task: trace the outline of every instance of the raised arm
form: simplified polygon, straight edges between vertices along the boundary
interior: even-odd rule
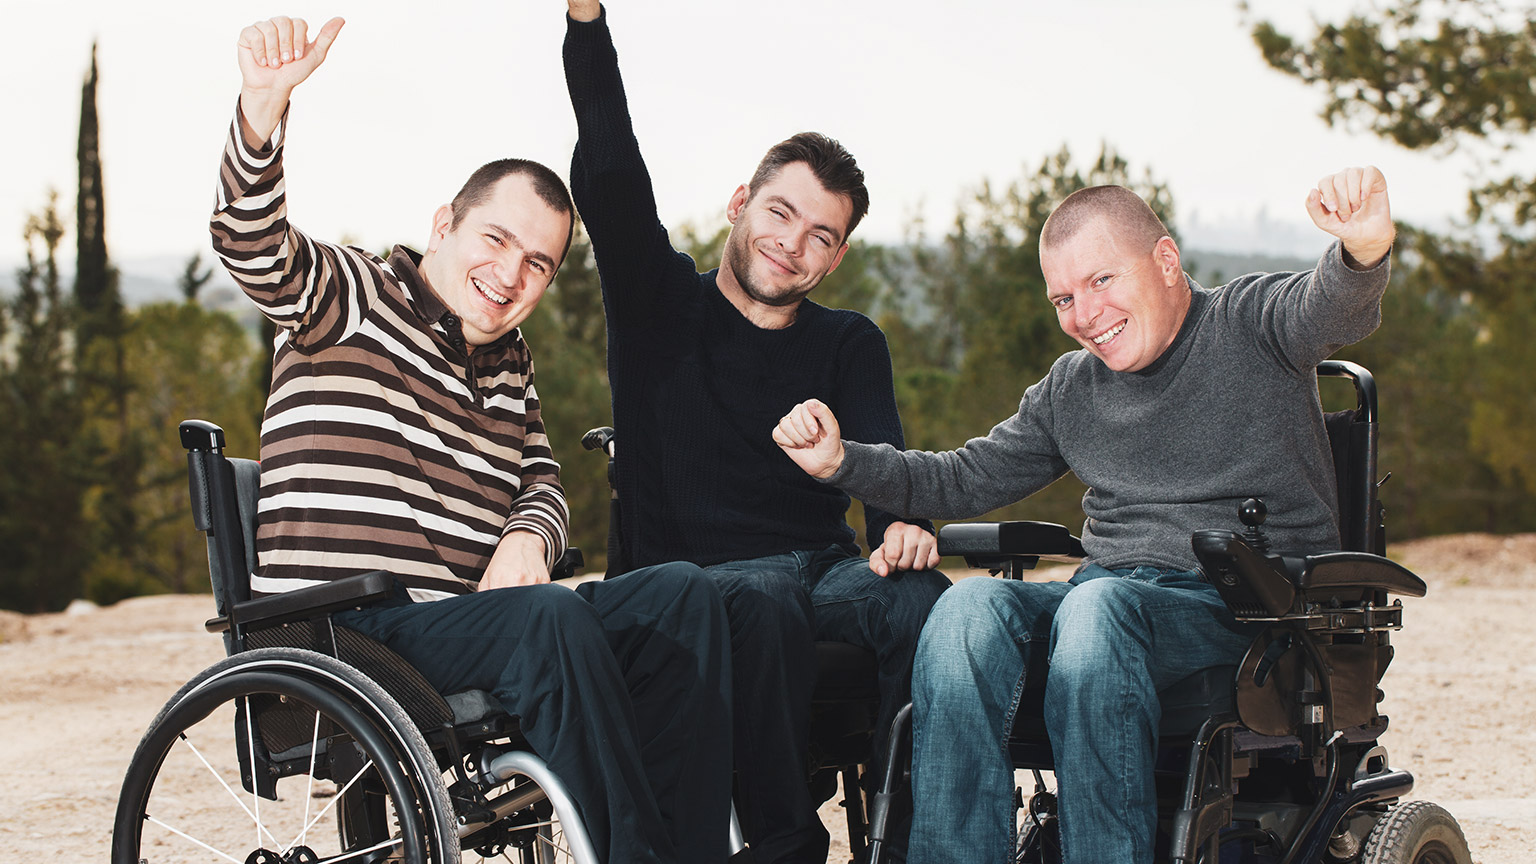
[[[272,136],[287,109],[292,91],[322,64],[344,23],[342,18],[333,18],[323,26],[312,42],[308,40],[307,24],[304,19],[280,16],[256,23],[242,30],[237,45],[237,58],[242,77],[241,101],[242,129],[250,146],[258,149]]]
[[[1349,168],[1324,178],[1307,194],[1306,210],[1317,226],[1340,240],[1324,254],[1315,270],[1296,274],[1258,274],[1235,279],[1228,288],[1235,293],[1234,308],[1248,309],[1257,338],[1271,349],[1295,374],[1310,379],[1317,363],[1344,347],[1367,337],[1381,322],[1381,299],[1387,287],[1390,268],[1389,252],[1396,235],[1385,181],[1377,168]]]
[[[1318,227],[1339,239],[1349,257],[1347,261],[1354,269],[1368,270],[1380,263],[1390,249],[1395,237],[1395,226],[1392,220],[1386,182],[1380,171],[1373,166],[1349,168],[1324,178],[1309,192],[1306,204],[1308,213]]]
[[[237,57],[242,76],[242,90],[223,153],[214,211],[209,222],[215,253],[262,313],[307,345],[340,339],[357,315],[347,313],[371,302],[382,276],[379,262],[359,251],[317,242],[292,227],[288,220],[282,156],[290,95],[324,60],[343,23],[339,17],[327,23],[313,41],[307,41],[307,26],[302,19],[276,18],[244,28],[237,43]]]
[[[633,130],[615,50],[602,7],[592,0],[568,0],[569,20],[563,52],[567,83],[579,131],[570,174],[572,194],[590,239],[609,308],[620,316],[619,324],[654,311],[663,283],[679,286],[684,280],[662,280],[658,276],[669,267],[696,272],[690,259],[674,250],[658,215],[653,187]]]

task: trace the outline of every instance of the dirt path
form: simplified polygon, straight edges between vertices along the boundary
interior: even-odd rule
[[[1536,783],[1529,772],[1536,763],[1536,736],[1529,731],[1536,713],[1536,534],[1516,537],[1461,536],[1406,543],[1392,553],[1431,584],[1428,598],[1407,601],[1406,629],[1394,639],[1398,654],[1384,682],[1392,728],[1384,740],[1394,764],[1412,770],[1418,781],[1413,797],[1440,803],[1460,819],[1480,864],[1525,864],[1536,847]],[[207,597],[151,597],[126,601],[109,608],[26,618],[0,612],[0,862],[104,860],[108,848],[116,799],[126,763],[144,728],[174,689],[223,655],[220,639],[202,630],[212,604]],[[841,819],[830,802],[822,813],[835,840],[833,861],[847,861]]]

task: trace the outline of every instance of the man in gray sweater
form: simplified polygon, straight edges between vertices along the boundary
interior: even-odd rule
[[[1305,205],[1315,224],[1337,238],[1312,272],[1248,275],[1210,291],[1183,273],[1179,250],[1156,215],[1134,192],[1113,185],[1079,190],[1061,204],[1041,230],[1041,265],[1061,328],[1084,347],[1059,358],[1045,378],[1025,391],[1017,414],[953,452],[929,453],[841,441],[836,417],[820,402],[803,402],[782,419],[772,436],[805,471],[873,505],[905,517],[970,518],[1024,498],[1070,471],[1085,483],[1084,563],[1068,582],[1024,583],[993,579],[964,579],[941,598],[923,631],[914,672],[913,796],[919,801],[908,854],[917,862],[1011,861],[1014,827],[1012,768],[1005,747],[1021,692],[1049,665],[1045,715],[1056,763],[1065,862],[1151,862],[1156,819],[1152,771],[1160,709],[1157,690],[1206,667],[1238,663],[1252,634],[1233,620],[1214,588],[1202,582],[1190,543],[1192,530],[1230,525],[1242,498],[1263,497],[1272,514],[1265,527],[1275,549],[1337,548],[1336,492],[1315,379],[1316,364],[1377,328],[1394,233],[1385,181],[1374,167],[1348,169],[1321,180]]]

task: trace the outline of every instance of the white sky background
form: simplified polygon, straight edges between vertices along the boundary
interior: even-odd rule
[[[1241,22],[1236,0],[1021,2],[1014,0],[930,2],[835,0],[612,0],[609,13],[636,128],[667,226],[721,224],[726,200],[768,146],[796,131],[812,128],[838,137],[857,156],[869,179],[873,208],[858,235],[872,240],[897,241],[915,216],[925,217],[930,236],[946,231],[958,199],[985,178],[1001,185],[1032,171],[1065,142],[1080,165],[1096,156],[1102,141],[1172,186],[1179,226],[1253,220],[1256,213],[1312,231],[1300,203],[1317,178],[1347,164],[1376,163],[1387,176],[1398,218],[1440,226],[1464,212],[1470,158],[1409,153],[1370,136],[1330,130],[1316,117],[1323,96],[1266,67]],[[508,155],[535,158],[565,175],[576,134],[560,65],[566,6],[557,0],[377,0],[259,6],[177,0],[23,0],[6,4],[13,42],[0,56],[7,124],[0,184],[0,262],[20,259],[22,220],[58,188],[64,219],[72,226],[79,95],[93,37],[99,40],[99,102],[110,252],[118,261],[208,250],[206,224],[219,153],[239,88],[234,43],[242,26],[274,12],[307,17],[313,28],[337,13],[349,20],[325,65],[295,93],[286,155],[291,216],[309,234],[379,247],[424,241],[432,213],[478,164]],[[1326,20],[1342,20],[1355,0],[1252,0],[1253,11],[1299,36],[1310,33],[1308,8]]]

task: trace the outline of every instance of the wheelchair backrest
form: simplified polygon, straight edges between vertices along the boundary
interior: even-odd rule
[[[259,462],[223,456],[224,433],[217,425],[199,420],[188,420],[179,425],[181,441],[188,454],[189,488],[195,528],[206,533],[211,582],[218,614],[226,615],[235,604],[250,599],[250,577],[256,566],[255,538],[256,512],[260,478]],[[230,634],[226,633],[226,649],[231,649]]]
[[[1373,376],[1365,367],[1348,361],[1328,360],[1318,365],[1318,377],[1339,377],[1351,380],[1356,391],[1357,406],[1353,409],[1325,415],[1325,423],[1330,440],[1335,471],[1340,519],[1341,549],[1385,555],[1385,537],[1381,508],[1377,495],[1377,393]]]

